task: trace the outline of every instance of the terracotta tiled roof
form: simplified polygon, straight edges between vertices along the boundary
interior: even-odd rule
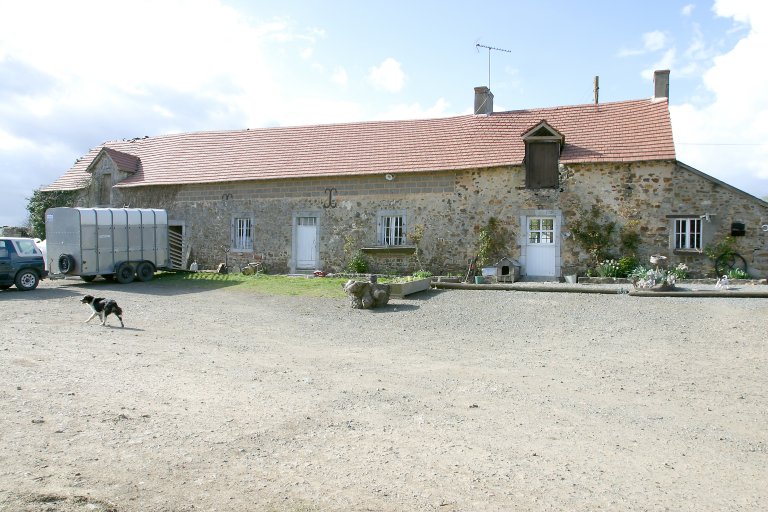
[[[561,157],[562,163],[674,160],[675,156],[670,117],[666,100],[634,100],[619,102],[500,112],[487,116],[462,116],[423,120],[389,121],[176,134],[107,143],[92,150],[46,190],[79,188],[87,177],[87,170],[103,147],[113,150],[108,154],[117,162],[114,155],[118,153],[135,157],[140,164],[138,171],[121,182],[118,187],[323,176],[451,170],[522,164],[525,152],[524,143],[520,135],[544,119],[564,136],[566,141]]]
[[[118,151],[108,146],[103,148],[104,152],[110,156],[119,170],[130,173],[134,173],[140,170],[140,158],[134,155]]]

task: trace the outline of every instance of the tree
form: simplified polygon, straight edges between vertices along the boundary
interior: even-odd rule
[[[75,206],[77,198],[79,194],[80,190],[42,191],[38,189],[33,192],[32,197],[28,198],[27,210],[29,213],[29,222],[31,229],[31,235],[38,238],[46,239],[45,224],[45,213],[49,208],[60,207],[70,207]]]

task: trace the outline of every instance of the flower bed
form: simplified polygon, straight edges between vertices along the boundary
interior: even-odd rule
[[[379,281],[390,285],[390,296],[396,298],[402,298],[408,295],[429,289],[431,284],[431,277],[424,278],[407,277]]]
[[[637,288],[664,291],[675,289],[677,279],[684,279],[687,275],[688,267],[682,263],[671,269],[657,267],[651,269],[647,269],[643,267],[637,267],[629,276],[633,284]],[[657,264],[664,264],[666,257],[655,255],[651,257],[651,262]]]

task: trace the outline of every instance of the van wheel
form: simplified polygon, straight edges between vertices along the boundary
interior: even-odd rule
[[[62,254],[58,260],[58,264],[60,272],[65,274],[70,272],[74,269],[75,265],[75,261],[72,255],[66,254]]]
[[[118,268],[115,274],[117,281],[121,284],[126,284],[131,283],[134,279],[135,273],[135,269],[131,264],[127,263],[123,263],[118,266]]]
[[[81,279],[85,282],[92,282],[96,277],[96,275],[86,275],[84,276],[80,276]]]
[[[23,270],[18,273],[15,280],[15,284],[18,289],[22,291],[29,291],[34,289],[38,286],[39,282],[39,277],[34,271],[26,269],[28,270]]]
[[[136,272],[137,276],[140,281],[145,282],[149,281],[153,278],[154,274],[154,266],[150,263],[145,261],[141,263],[137,266]]]

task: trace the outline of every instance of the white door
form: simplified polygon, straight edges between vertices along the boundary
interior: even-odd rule
[[[556,243],[557,227],[555,217],[527,217],[527,227],[526,261],[525,275],[530,276],[555,277],[556,273]]]
[[[297,269],[315,269],[317,265],[318,243],[317,217],[297,217]]]

